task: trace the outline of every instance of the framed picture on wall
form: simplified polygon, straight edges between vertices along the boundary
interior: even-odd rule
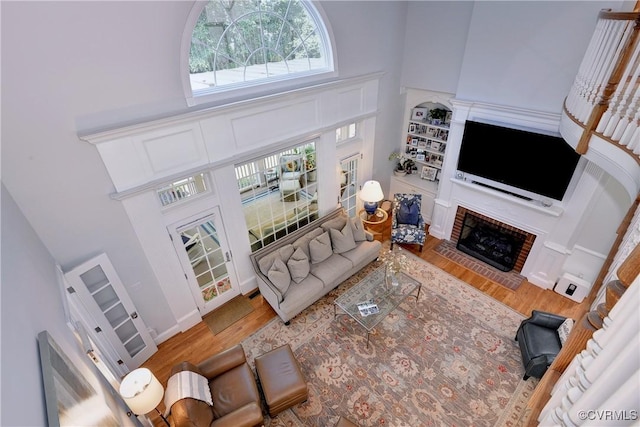
[[[423,166],[421,172],[421,178],[426,180],[433,181],[435,180],[437,175],[438,169],[436,168],[431,167],[427,166]]]
[[[62,349],[46,330],[39,333],[37,338],[40,357],[48,425],[55,426],[74,425],[78,426],[90,424],[104,426],[143,426],[136,416],[129,416],[129,410],[120,396],[100,373],[88,366],[84,369],[72,362]]]

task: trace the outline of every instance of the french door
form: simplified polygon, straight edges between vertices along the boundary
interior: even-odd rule
[[[240,294],[237,278],[233,264],[231,253],[228,247],[219,208],[218,206],[207,211],[173,225],[169,226],[168,230],[171,237],[190,289],[199,311],[202,316]]]
[[[355,217],[357,213],[357,193],[360,189],[359,176],[359,162],[361,158],[361,154],[355,154],[340,161],[341,176],[340,181],[340,203],[350,217]]]

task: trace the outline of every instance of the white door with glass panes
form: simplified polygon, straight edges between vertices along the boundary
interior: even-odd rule
[[[220,306],[234,297],[240,294],[237,278],[232,260],[232,255],[228,247],[219,208],[216,206],[210,210],[170,226],[168,230],[184,272],[188,284],[201,316]]]
[[[105,339],[118,354],[119,358],[116,363],[123,364],[130,370],[138,367],[157,351],[157,347],[135,307],[108,256],[104,253],[93,258],[65,273],[64,277],[69,285],[66,290],[71,297],[78,296],[82,305],[88,314],[85,320],[86,326],[93,329],[98,337]]]
[[[361,154],[356,154],[344,159],[340,163],[340,178],[339,182],[340,186],[340,203],[350,217],[356,217],[358,209],[358,202],[357,196],[359,189],[359,162],[361,158]]]

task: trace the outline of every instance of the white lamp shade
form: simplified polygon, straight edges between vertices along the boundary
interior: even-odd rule
[[[157,407],[164,395],[164,390],[161,384],[149,369],[145,368],[138,368],[127,374],[120,384],[119,392],[122,397],[134,414],[138,415],[147,414]]]
[[[360,199],[366,202],[378,202],[384,199],[384,195],[380,183],[376,181],[371,180],[365,182],[360,193]]]

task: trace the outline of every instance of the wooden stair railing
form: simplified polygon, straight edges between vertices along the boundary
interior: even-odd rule
[[[524,416],[523,425],[533,427],[538,425],[538,416],[551,396],[551,392],[554,386],[574,357],[584,349],[588,341],[596,330],[602,327],[602,321],[617,302],[625,291],[640,273],[640,245],[637,245],[617,271],[619,279],[607,283],[605,303],[599,305],[596,310],[589,311],[575,324],[566,343],[537,386],[527,404]]]

